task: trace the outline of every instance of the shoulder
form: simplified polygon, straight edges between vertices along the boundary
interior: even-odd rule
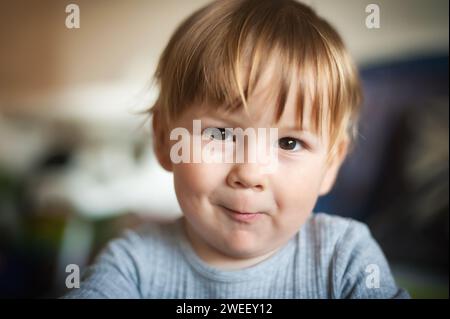
[[[177,221],[166,223],[149,222],[142,225],[136,229],[124,231],[123,235],[116,239],[111,241],[98,258],[94,267],[100,269],[105,273],[104,269],[114,269],[116,274],[124,279],[128,284],[123,286],[132,287],[137,287],[140,296],[148,296],[150,287],[158,286],[162,279],[169,275],[171,265],[179,258],[178,245],[178,232],[180,228]]]
[[[368,227],[363,223],[350,218],[345,218],[316,212],[305,225],[307,240],[314,241],[315,254],[320,256],[321,269],[326,270],[330,277],[328,279],[331,284],[331,297],[338,298],[384,298],[407,297],[407,293],[397,287],[384,254],[376,241],[372,236]],[[370,279],[376,280],[367,284]]]
[[[322,213],[314,213],[307,221],[301,230],[308,239],[314,241],[316,247],[319,247],[323,250],[334,250],[338,247],[342,248],[341,246],[349,247],[358,244],[358,242],[371,239],[371,235],[367,226],[363,223],[350,218],[346,218]]]
[[[173,257],[176,252],[177,244],[178,221],[168,223],[162,223],[150,222],[143,224],[137,228],[132,230],[124,230],[121,236],[110,241],[96,259],[95,265],[110,265],[134,281],[138,281],[144,277],[150,276],[155,270],[155,264],[160,265],[165,261]]]
[[[150,223],[142,226],[135,230],[128,230],[124,232],[122,236],[109,242],[108,244],[98,256],[94,264],[88,267],[83,273],[83,281],[79,289],[73,291],[66,296],[68,298],[138,298],[148,295],[149,287],[159,278],[166,274],[163,272],[165,263],[161,258],[168,258],[166,251],[171,251],[175,241],[174,236],[170,236],[172,232],[176,229],[175,224],[164,224]]]
[[[320,247],[322,251],[328,251],[329,255],[335,267],[347,268],[348,263],[355,259],[359,260],[373,257],[380,254],[381,250],[373,237],[368,227],[363,223],[350,218],[329,215],[324,213],[317,213],[310,219],[308,227],[316,242],[316,247]]]
[[[125,230],[119,238],[113,240],[108,244],[107,251],[120,252],[125,254],[130,257],[139,256],[142,258],[147,258],[151,255],[154,256],[167,250],[170,250],[176,247],[180,229],[179,220],[174,221],[161,223],[162,222],[148,222],[132,230]]]
[[[360,222],[353,219],[321,213],[314,213],[301,228],[299,234],[299,246],[301,250],[308,252],[309,260],[314,260],[319,264],[315,266],[324,270],[332,264],[339,266],[346,263],[353,255],[357,255],[361,248],[374,241],[367,226]]]
[[[343,217],[335,215],[331,215],[326,213],[319,212],[313,214],[310,219],[309,222],[317,228],[327,228],[337,234],[346,232],[350,229],[354,229],[359,230],[365,232],[368,230],[367,226],[363,223],[351,218]]]

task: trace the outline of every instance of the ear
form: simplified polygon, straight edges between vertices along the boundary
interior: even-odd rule
[[[161,123],[164,123],[159,111],[155,110],[154,109],[152,117],[153,139],[153,149],[158,161],[163,168],[168,171],[171,172],[173,168],[172,166],[172,162],[170,158],[170,151],[168,135],[168,129]]]
[[[319,194],[320,196],[325,195],[331,190],[334,184],[338,174],[340,168],[345,159],[348,152],[349,145],[350,143],[349,138],[345,137],[338,145],[335,154],[331,155],[332,157],[327,165],[327,167],[321,185]]]

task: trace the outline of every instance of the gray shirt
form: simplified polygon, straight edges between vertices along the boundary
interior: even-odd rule
[[[267,298],[410,298],[406,291],[398,288],[393,278],[384,255],[365,225],[354,220],[320,213],[313,214],[290,241],[267,259],[253,266],[244,269],[228,271],[217,269],[203,262],[196,254],[187,240],[183,230],[181,218],[169,224],[150,224],[135,232],[129,231],[123,238],[112,241],[99,257],[94,265],[88,268],[79,289],[73,289],[65,298]]]

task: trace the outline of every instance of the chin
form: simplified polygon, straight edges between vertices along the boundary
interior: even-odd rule
[[[241,234],[239,235],[234,235],[224,241],[226,246],[227,247],[223,247],[227,254],[232,257],[240,259],[245,258],[249,258],[257,256],[260,249],[260,245],[254,236],[250,236],[249,234]]]

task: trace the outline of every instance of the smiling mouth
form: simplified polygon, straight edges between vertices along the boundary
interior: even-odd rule
[[[232,218],[233,220],[241,222],[250,222],[256,220],[264,214],[261,212],[242,212],[231,209],[222,205],[217,205],[221,208],[226,212],[228,216]]]

